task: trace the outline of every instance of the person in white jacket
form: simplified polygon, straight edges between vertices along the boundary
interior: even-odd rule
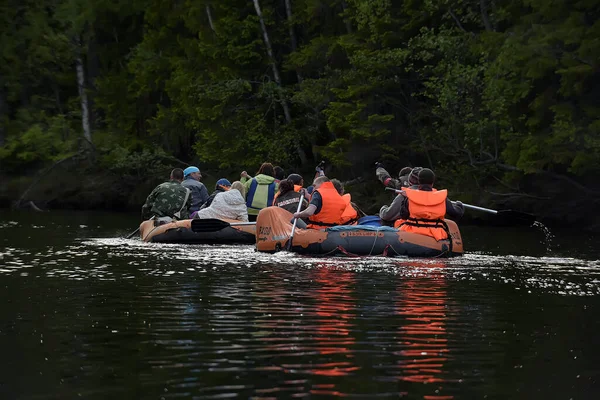
[[[194,217],[200,219],[208,219],[212,218],[221,219],[227,219],[238,220],[244,222],[248,222],[248,216],[246,202],[242,194],[244,188],[240,181],[236,181],[231,186],[230,190],[222,192],[217,194],[209,207],[199,210]]]

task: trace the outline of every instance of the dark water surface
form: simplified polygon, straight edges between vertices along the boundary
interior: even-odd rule
[[[186,246],[145,244],[135,240],[118,239],[136,228],[136,216],[113,214],[57,213],[34,214],[0,211],[0,399],[162,399],[188,398],[207,399],[351,398],[478,399],[600,399],[600,270],[598,238],[571,232],[554,232],[548,237],[539,229],[463,227],[463,238],[469,254],[457,259],[309,258],[283,253],[268,255],[253,252],[253,246]]]

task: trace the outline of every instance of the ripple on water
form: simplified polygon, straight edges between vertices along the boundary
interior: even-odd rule
[[[310,257],[284,252],[273,254],[255,252],[253,246],[196,245],[158,244],[114,238],[99,238],[80,241],[59,249],[49,246],[46,250],[32,254],[26,249],[10,247],[0,253],[0,274],[22,273],[26,271],[28,275],[55,277],[79,280],[88,279],[110,280],[131,279],[141,275],[154,276],[172,276],[204,273],[222,268],[262,268],[266,265],[298,269],[332,268],[357,272],[373,272],[398,275],[412,278],[440,273],[445,279],[458,280],[489,280],[511,285],[518,290],[541,290],[559,294],[585,296],[600,294],[600,262],[573,258],[513,256],[498,256],[473,252],[453,259],[422,259],[367,257],[357,258],[335,257],[326,258]]]

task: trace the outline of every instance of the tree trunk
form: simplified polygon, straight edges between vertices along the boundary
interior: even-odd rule
[[[212,31],[215,32],[215,29],[213,21],[212,14],[211,10],[210,5],[207,4],[205,7],[209,25]]]
[[[96,127],[96,116],[94,111],[95,107],[94,100],[94,96],[96,92],[95,81],[99,75],[100,67],[98,54],[97,50],[98,46],[93,28],[92,27],[90,38],[87,43],[87,49],[86,58],[87,62],[85,71],[86,73],[85,80],[87,92],[90,127]]]
[[[0,76],[0,147],[5,145],[5,116],[7,113],[7,104],[5,99],[4,86],[2,80]]]
[[[93,145],[91,133],[91,129],[89,115],[89,104],[86,90],[85,75],[82,56],[80,50],[80,42],[79,38],[76,38],[76,44],[77,48],[76,57],[76,67],[78,88],[79,92],[82,116],[82,125],[84,137],[89,147]]]
[[[267,52],[271,62],[274,77],[275,81],[279,87],[279,91],[280,99],[287,125],[292,125],[292,119],[290,110],[287,101],[284,97],[281,88],[281,79],[270,41],[268,33],[260,7],[259,0],[253,0],[254,4],[261,26]],[[296,142],[296,148],[302,165],[307,164],[307,159],[306,154],[299,144]]]
[[[493,31],[492,25],[491,25],[487,11],[487,6],[486,1],[488,0],[480,0],[480,7],[482,18],[486,31],[490,32]]]
[[[350,34],[352,33],[352,26],[350,21],[346,18],[344,20],[346,27],[347,33]],[[345,12],[347,8],[347,4],[345,0],[342,0],[341,3],[343,11]]]
[[[287,15],[289,30],[290,39],[292,51],[296,51],[297,47],[297,42],[295,33],[294,28],[293,17],[291,5],[291,0],[285,0],[286,13]],[[302,77],[300,71],[296,70],[297,79],[300,84],[302,81]]]

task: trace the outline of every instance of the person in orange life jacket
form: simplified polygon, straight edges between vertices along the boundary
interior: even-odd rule
[[[302,176],[298,174],[290,174],[286,179],[292,183],[292,191],[299,194],[296,196],[292,196],[292,194],[288,192],[288,186],[285,187],[284,193],[282,193],[282,189],[280,185],[279,191],[275,194],[272,205],[277,207],[277,200],[279,196],[285,193],[289,193],[286,195],[289,197],[295,197],[300,198],[300,195],[304,195],[304,199],[308,202],[310,201],[310,195],[305,188],[302,187],[304,183]],[[296,205],[299,201],[295,201]],[[292,213],[297,210],[293,210]]]
[[[429,221],[439,221],[443,220],[445,216],[454,220],[460,219],[464,213],[464,207],[462,203],[458,201],[454,204],[447,197],[447,190],[437,190],[433,189],[433,184],[436,176],[432,170],[425,168],[418,173],[419,182],[418,189],[408,188],[405,189],[405,199],[401,208],[400,217],[406,221],[397,221],[395,226],[404,231],[411,232],[433,237],[437,240],[441,240],[448,237],[443,225],[438,224],[426,223]]]
[[[378,162],[374,165],[376,165],[376,175],[379,180],[387,187],[398,189],[409,186],[408,181],[409,176],[412,170],[412,167],[405,167],[400,170],[398,179],[393,179],[384,167],[382,163]]]
[[[330,226],[340,225],[346,222],[344,212],[350,207],[349,202],[342,198],[327,176],[320,176],[312,183],[315,189],[312,195],[311,201],[306,210],[300,212],[294,213],[294,218],[309,218],[309,228],[320,229]],[[350,217],[356,218],[355,211]]]
[[[325,176],[324,170],[325,166],[325,161],[321,161],[317,166],[315,169],[316,173],[313,179],[313,185],[308,186],[306,189],[308,194],[311,195],[315,189],[314,186],[314,182],[318,177]]]
[[[297,174],[291,174],[286,178],[289,180],[294,184],[294,191],[295,191],[301,194],[304,194],[304,198],[308,201],[310,201],[311,197],[311,196],[307,189],[303,188],[304,182],[303,178],[301,175]]]
[[[379,214],[380,219],[384,222],[385,225],[393,225],[395,221],[401,219],[401,211],[406,199],[405,192],[402,192],[396,196],[389,206],[385,205],[381,207]],[[418,189],[419,181],[419,174],[422,169],[421,167],[416,167],[411,170],[407,179],[407,185],[401,187],[404,188],[408,187],[414,189]]]
[[[364,216],[364,213],[361,212],[356,204],[351,201],[351,197],[350,193],[345,193],[345,189],[343,183],[337,179],[330,179],[333,185],[337,191],[347,203],[351,207],[347,207],[344,213],[342,218],[343,224],[352,224],[358,220],[359,216]]]
[[[279,187],[279,191],[276,195],[274,200],[273,205],[287,210],[292,213],[295,213],[298,209],[298,205],[302,196],[300,192],[295,190],[295,186],[289,178],[284,180],[280,181]],[[308,200],[303,198],[301,210],[305,210],[308,205]]]

